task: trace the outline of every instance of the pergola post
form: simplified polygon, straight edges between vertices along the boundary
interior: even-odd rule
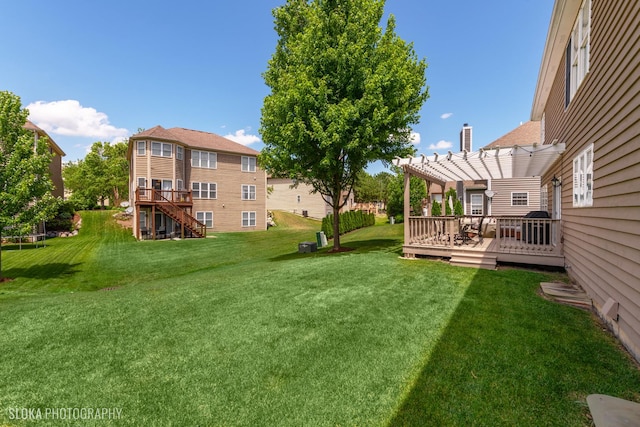
[[[408,244],[410,240],[410,220],[409,222],[410,214],[410,187],[411,175],[408,170],[408,168],[404,168],[404,205],[403,203],[404,211],[404,243]]]

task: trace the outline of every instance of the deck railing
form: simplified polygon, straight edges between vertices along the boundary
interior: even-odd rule
[[[560,227],[560,220],[541,218],[507,217],[499,216],[487,217],[482,218],[482,230],[481,237],[486,238],[496,238],[496,250],[503,253],[542,254],[555,255],[561,255],[562,250],[559,237]],[[462,226],[466,223],[479,223],[481,217],[457,217],[449,216],[429,217],[413,216],[408,219],[409,233],[409,240],[404,244],[445,248],[457,245],[464,247],[465,240],[459,238]]]
[[[167,201],[174,203],[186,203],[190,204],[193,203],[192,194],[190,190],[160,190],[149,188],[137,188],[135,193],[136,197],[136,202],[157,202],[161,203]]]
[[[453,247],[455,234],[457,234],[459,221],[456,217],[450,216],[446,217],[442,216],[438,217],[421,217],[415,216],[409,218],[410,238],[408,244],[444,247]]]
[[[510,253],[544,254],[557,255],[561,255],[561,246],[559,240],[560,220],[543,218],[503,217],[496,217],[496,233],[495,238],[497,239],[499,252]]]

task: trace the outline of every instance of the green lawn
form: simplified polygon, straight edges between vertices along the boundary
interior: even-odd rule
[[[545,301],[535,294],[539,282],[550,279],[549,275],[519,270],[485,271],[452,267],[442,262],[400,260],[402,225],[378,225],[343,236],[343,243],[356,250],[339,254],[297,254],[297,242],[314,239],[320,223],[278,215],[279,226],[265,232],[217,234],[214,238],[177,241],[137,242],[111,220],[109,212],[83,213],[83,228],[79,237],[48,240],[46,248],[2,251],[3,274],[16,279],[0,285],[0,358],[0,425],[31,425],[27,421],[11,419],[11,408],[122,408],[122,418],[111,422],[96,421],[94,425],[450,425],[589,426],[585,397],[598,392],[640,401],[640,375],[636,367],[587,312]]]

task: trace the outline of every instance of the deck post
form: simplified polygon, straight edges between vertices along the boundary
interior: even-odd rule
[[[404,218],[404,245],[408,244],[410,240],[410,220],[409,222],[410,214],[410,181],[411,175],[406,167],[404,170]]]
[[[152,240],[156,241],[156,237],[155,218],[155,205],[156,204],[152,205],[151,225]]]

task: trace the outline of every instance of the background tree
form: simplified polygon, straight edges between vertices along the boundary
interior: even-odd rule
[[[84,159],[69,165],[63,171],[65,186],[72,192],[71,199],[78,209],[91,209],[99,200],[103,208],[106,199],[110,200],[111,204],[117,206],[123,200],[128,199],[129,177],[129,169],[127,157],[127,143],[123,142],[112,144],[105,142],[95,142]]]
[[[28,114],[28,110],[22,108],[20,98],[11,92],[1,91],[0,96],[0,241],[4,230],[13,230],[10,232],[20,235],[30,233],[34,226],[50,218],[55,214],[59,200],[52,196],[53,185],[48,172],[52,156],[49,152],[46,138],[40,138],[36,141],[32,132],[24,129]],[[2,277],[1,260],[0,262],[0,278]]]
[[[378,201],[379,194],[379,190],[377,181],[370,174],[365,171],[360,171],[357,177],[354,187],[354,191],[355,201],[359,203],[369,203]]]
[[[379,192],[378,201],[383,203],[385,210],[388,203],[389,195],[388,189],[390,184],[393,179],[394,175],[388,172],[378,172],[374,177]]]
[[[387,212],[388,216],[398,218],[404,214],[404,174],[401,168],[393,167],[396,174],[391,181],[388,188],[389,198],[387,208]],[[422,204],[427,195],[425,181],[412,175],[410,183],[410,208],[414,215],[422,215]]]
[[[384,32],[379,25],[384,9],[384,0],[288,0],[285,5],[274,10],[275,26],[280,40],[263,76],[272,93],[265,98],[262,110],[261,132],[265,145],[260,157],[260,163],[271,175],[291,178],[310,184],[333,209],[334,218],[339,218],[339,212],[346,202],[344,195],[352,190],[358,174],[371,162],[378,160],[389,162],[396,156],[404,156],[414,151],[410,141],[411,125],[419,121],[419,110],[428,96],[425,76],[426,64],[424,60],[418,60],[411,44],[407,44],[395,34],[395,18],[390,15]],[[334,251],[340,248],[339,221],[334,221]]]

